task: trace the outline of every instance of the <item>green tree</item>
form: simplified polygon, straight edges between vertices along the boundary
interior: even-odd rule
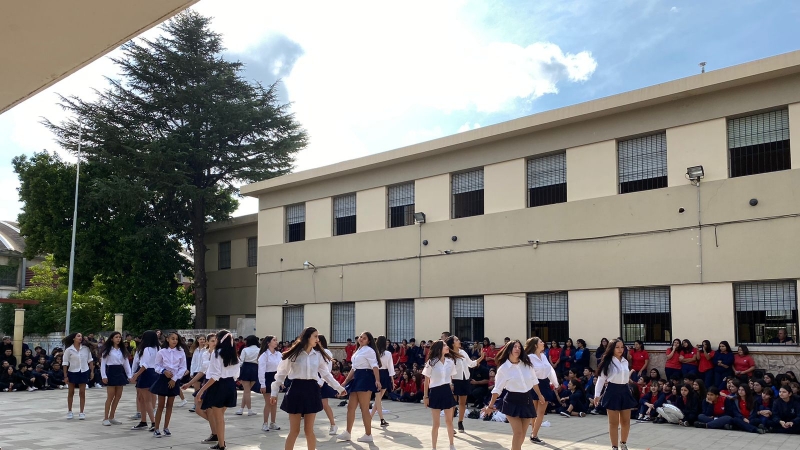
[[[82,158],[107,172],[104,178],[97,178],[98,188],[113,197],[133,196],[139,205],[146,205],[148,218],[169,236],[184,243],[195,254],[193,272],[196,315],[195,326],[206,328],[207,304],[205,258],[206,222],[228,219],[237,206],[238,185],[267,179],[288,173],[292,167],[294,155],[306,145],[308,136],[289,111],[289,106],[278,102],[276,84],[265,87],[241,78],[242,63],[223,60],[222,36],[210,30],[210,19],[188,10],[162,26],[163,35],[155,39],[129,42],[123,46],[124,56],[114,60],[120,68],[123,80],[109,80],[110,86],[93,100],[61,97],[61,104],[73,117],[59,124],[44,122],[64,148],[76,153],[79,133],[83,133]],[[20,218],[23,234],[27,234],[24,221]]]

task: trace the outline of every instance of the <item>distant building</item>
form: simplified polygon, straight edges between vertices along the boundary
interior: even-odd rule
[[[19,231],[19,224],[15,222],[0,220],[0,298],[6,298],[12,293],[21,291],[28,285],[33,274],[29,267],[39,264],[44,258],[37,258],[31,261],[24,258],[25,242]]]

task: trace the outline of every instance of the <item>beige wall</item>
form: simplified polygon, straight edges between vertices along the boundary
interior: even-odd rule
[[[523,157],[515,160],[484,166],[484,213],[488,214],[526,208],[526,161]]]
[[[332,197],[328,197],[320,199],[306,202],[306,215],[305,236],[306,240],[323,238],[332,236]]]
[[[668,186],[681,186],[689,183],[686,177],[686,168],[693,166],[702,165],[704,169],[704,177],[702,182],[728,179],[727,132],[727,122],[725,117],[688,125],[666,129],[667,144]]]
[[[284,243],[284,230],[285,218],[284,207],[278,207],[259,211],[258,216],[258,245],[261,246],[275,245]]]
[[[205,254],[205,258],[206,272],[212,272],[218,270],[218,261],[219,247],[218,243],[208,244],[207,242],[207,250]]]
[[[791,165],[792,169],[800,169],[800,143],[800,103],[793,103],[788,106],[790,126],[790,143]]]
[[[377,301],[355,302],[355,330],[357,336],[364,331],[370,331],[375,337],[386,334],[386,308],[385,301],[381,300]]]
[[[433,339],[438,339],[443,331],[450,329],[450,297],[442,297],[432,298],[419,298],[415,299],[414,311],[415,317],[415,337],[417,341]]]
[[[386,187],[382,187],[356,192],[357,232],[363,232],[386,229],[388,211]]]
[[[670,295],[673,338],[688,339],[695,344],[699,344],[705,339],[709,339],[715,349],[719,341],[726,340],[735,346],[734,308],[733,299],[733,288],[731,283],[712,283],[702,285],[696,284],[672,286]]]
[[[282,324],[283,318],[281,306],[263,306],[257,308],[256,319],[256,334],[261,337],[268,335],[272,335],[276,336],[278,340],[282,340]]]
[[[484,335],[500,345],[506,335],[512,339],[518,339],[524,343],[527,338],[527,329],[526,312],[527,306],[525,293],[514,293],[516,294],[484,295]]]
[[[243,268],[247,267],[247,239],[237,239],[231,241],[231,269],[236,269]]]
[[[422,212],[426,214],[426,223],[449,220],[450,218],[450,174],[446,173],[441,175],[415,180],[415,212]]]
[[[603,337],[610,340],[619,336],[621,332],[620,315],[620,301],[618,289],[599,289],[597,290],[569,291],[568,296],[569,322],[569,334],[574,339],[582,338],[586,341],[589,348],[596,348]]]
[[[618,191],[617,186],[617,152],[615,139],[566,149],[567,175],[567,201],[572,201],[616,195]]]
[[[318,331],[318,333],[324,335],[330,344],[331,333],[331,308],[330,303],[313,303],[304,305],[304,327],[314,326]]]

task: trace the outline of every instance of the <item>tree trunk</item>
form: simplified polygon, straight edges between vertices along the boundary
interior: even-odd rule
[[[192,226],[194,258],[194,285],[195,307],[195,329],[207,329],[207,284],[205,258],[206,251],[205,242],[205,217],[203,199],[194,201],[192,219]]]

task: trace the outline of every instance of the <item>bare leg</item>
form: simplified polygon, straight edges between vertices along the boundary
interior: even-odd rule
[[[458,396],[459,409],[458,420],[459,422],[463,422],[465,415],[467,399],[467,396]]]
[[[307,443],[307,450],[316,450],[316,438],[314,429],[314,425],[316,414],[306,414],[303,419],[304,423],[304,430]]]
[[[372,392],[366,391],[368,392],[356,392],[357,396],[359,405],[361,410],[362,418],[363,423],[365,428],[365,435],[371,435],[371,417],[369,413],[369,405]]]
[[[382,411],[382,399],[384,394],[386,390],[382,389],[381,391],[376,394],[376,397],[370,417],[373,418],[376,412],[377,412],[382,422],[384,419]]]
[[[621,428],[621,442],[627,443],[628,435],[629,437],[630,426],[631,410],[625,410],[620,412],[620,417],[619,421]]]
[[[277,410],[278,406],[277,403],[273,405],[272,405],[270,401],[270,423],[275,423],[276,419]]]
[[[521,450],[524,442],[526,430],[529,423],[529,419],[525,419],[513,417],[506,417],[512,428],[513,433],[512,440],[511,450]]]
[[[620,422],[620,411],[607,410],[608,419],[609,427],[609,435],[611,443],[613,447],[618,447],[619,439],[618,429]]]
[[[296,440],[299,435],[300,431],[300,427],[302,418],[300,414],[289,414],[290,429],[285,442],[284,450],[293,450]]]
[[[108,414],[108,419],[114,419],[115,417],[116,410],[121,399],[122,394],[123,390],[123,386],[115,386],[113,389],[113,399],[110,410]]]
[[[86,395],[86,385],[82,383],[79,387],[79,396],[80,408],[80,412],[83,413],[84,411],[86,400],[85,393]]]
[[[73,405],[73,400],[74,396],[75,386],[73,383],[69,383],[68,386],[68,395],[67,399],[68,407],[68,411],[72,411]]]
[[[432,449],[436,449],[437,442],[438,438],[438,433],[440,425],[440,410],[431,409],[432,423],[431,437],[432,441]]]
[[[326,415],[329,420],[331,426],[335,426],[334,413],[333,415],[332,409],[329,403],[329,399],[325,398],[327,399],[322,399],[323,407],[324,412],[325,411]]]
[[[270,395],[265,393],[266,394],[262,394],[264,398],[265,402],[265,404],[263,410],[263,419],[264,423],[268,423],[269,414],[271,409],[270,400],[271,396]]]
[[[255,382],[249,381],[241,381],[242,387],[243,387],[242,408],[248,410],[252,408],[251,397],[251,389],[254,383]]]
[[[167,397],[166,400],[166,408],[165,415],[164,428],[168,428],[169,426],[172,411],[175,398],[176,397]]]
[[[227,408],[211,408],[212,414],[216,415],[215,416],[215,426],[217,430],[218,443],[219,447],[226,447],[225,442],[225,430],[224,413]]]
[[[532,430],[531,437],[538,437],[538,433],[544,420],[547,407],[547,403],[543,404],[536,402],[536,409],[537,417],[531,420],[532,426]]]
[[[346,430],[348,433],[352,433],[352,430],[355,419],[355,412],[358,405],[358,393],[354,392],[350,394],[349,399],[347,406]]]
[[[445,410],[446,427],[448,431],[449,444],[454,446],[454,433],[455,435],[453,424],[453,420],[454,412],[453,408],[452,408]]]
[[[158,403],[154,422],[156,430],[157,429],[159,429],[161,421],[163,409],[164,409],[166,401],[166,397],[162,396],[158,396]]]
[[[107,389],[107,398],[104,407],[104,420],[108,420],[110,415],[111,408],[114,401],[115,393],[117,388],[113,386],[109,386]]]

